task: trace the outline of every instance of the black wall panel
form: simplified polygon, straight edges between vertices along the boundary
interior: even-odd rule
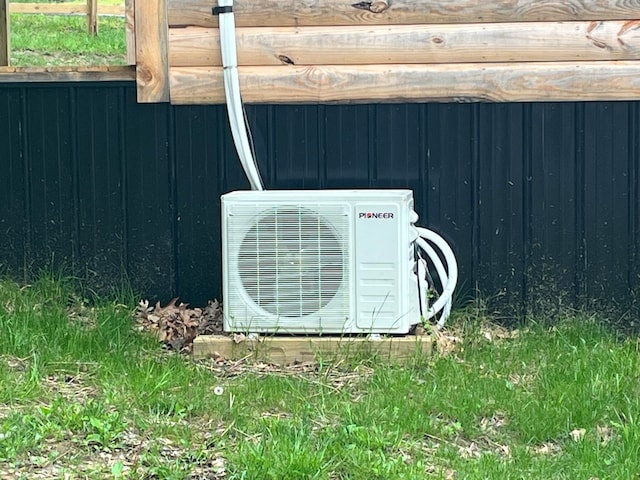
[[[518,315],[541,308],[611,306],[620,311],[633,311],[640,281],[638,260],[639,222],[640,102],[594,102],[582,103],[490,104],[270,105],[246,106],[254,147],[267,189],[359,188],[412,188],[421,222],[442,234],[453,245],[460,262],[459,300],[479,293],[505,313]],[[175,295],[196,305],[221,296],[220,194],[248,187],[233,147],[224,106],[137,105],[134,83],[89,83],[0,84],[0,137],[3,184],[0,195],[0,271],[27,282],[43,267],[61,268],[84,279],[88,287],[100,292],[118,287],[126,278],[142,296],[165,301]]]

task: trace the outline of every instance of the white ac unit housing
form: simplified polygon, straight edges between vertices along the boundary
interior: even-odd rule
[[[355,333],[407,333],[420,319],[414,243],[417,236],[413,223],[417,217],[413,211],[413,198],[411,190],[306,190],[302,191],[236,191],[222,196],[222,230],[224,329],[229,332],[256,332],[332,334]]]

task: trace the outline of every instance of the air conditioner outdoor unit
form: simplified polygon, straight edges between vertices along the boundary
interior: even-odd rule
[[[306,190],[302,191],[236,191],[222,196],[222,230],[224,331],[331,334],[354,333],[406,333],[420,321],[420,313],[414,242],[418,235],[413,225],[417,217],[413,210],[413,196],[410,190]]]

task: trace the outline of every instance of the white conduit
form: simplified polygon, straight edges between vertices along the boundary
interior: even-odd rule
[[[458,275],[458,271],[457,262],[453,251],[443,238],[434,232],[425,228],[419,227],[415,227],[419,235],[416,241],[417,247],[426,254],[435,266],[442,288],[439,298],[429,307],[425,309],[429,286],[426,280],[426,266],[419,259],[418,266],[418,277],[421,301],[423,308],[422,313],[426,321],[436,316],[438,312],[442,311],[440,317],[437,322],[437,327],[442,329],[451,312],[453,294],[457,283]],[[446,269],[439,256],[433,247],[437,247],[441,252],[446,264]]]
[[[263,185],[249,141],[240,92],[237,59],[237,53],[233,7],[233,0],[218,0],[218,9],[214,9],[214,13],[218,15],[226,102],[230,126],[235,146],[243,168],[253,190],[264,190]],[[455,255],[445,240],[427,228],[416,227],[419,236],[416,240],[417,247],[425,253],[434,265],[441,283],[442,291],[439,297],[432,305],[428,307],[428,295],[430,287],[427,281],[427,262],[420,258],[418,262],[418,280],[420,292],[421,309],[425,320],[429,320],[441,312],[437,325],[438,329],[443,327],[451,311],[453,293],[457,283],[458,271]],[[446,263],[446,268],[434,247],[439,249]]]
[[[251,147],[249,142],[240,92],[237,59],[237,53],[234,15],[232,10],[233,6],[233,0],[217,0],[220,8],[219,19],[219,27],[221,39],[221,48],[226,102],[230,126],[235,146],[243,168],[253,190],[264,190],[263,185]]]

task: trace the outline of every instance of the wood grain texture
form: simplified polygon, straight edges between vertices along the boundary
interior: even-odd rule
[[[490,24],[423,25],[328,27],[240,27],[236,33],[239,65],[335,65],[378,64],[545,61],[606,60],[625,60],[640,59],[640,22],[609,21],[605,22],[546,22]],[[169,66],[221,66],[219,30],[214,28],[190,27],[169,29]]]
[[[125,0],[125,25],[126,47],[127,50],[126,55],[127,65],[136,65],[136,53],[135,30],[135,4],[134,0]]]
[[[632,20],[640,18],[640,0],[502,0],[498,2],[483,0],[394,0],[389,2],[389,7],[376,14],[366,7],[368,2],[358,2],[354,0],[309,0],[290,2],[278,0],[235,0],[234,5],[237,26],[294,26],[392,24],[514,22],[529,21],[616,20]],[[211,13],[212,2],[201,0],[169,0],[169,22],[170,26],[217,26],[217,20]],[[360,4],[365,8],[355,8],[353,4]]]
[[[137,98],[140,103],[169,102],[168,55],[167,11],[165,0],[137,0],[135,4],[135,13],[137,90]]]
[[[246,340],[239,343],[234,342],[233,337],[221,335],[202,335],[195,338],[193,346],[193,358],[198,359],[221,357],[228,360],[250,359],[252,361],[263,361],[283,365],[306,362],[313,362],[319,359],[334,361],[345,360],[356,356],[373,355],[397,362],[404,362],[413,359],[418,355],[430,355],[432,351],[433,338],[428,336],[412,336],[385,338],[373,341],[363,337],[331,337],[327,336],[317,337],[302,336],[288,337],[260,337],[256,340]]]
[[[98,0],[87,0],[87,29],[89,35],[98,35]]]
[[[0,0],[0,66],[8,66],[10,62],[10,35],[9,8],[9,0]]]
[[[131,81],[135,80],[135,71],[132,67],[114,66],[108,67],[0,67],[0,83],[44,82],[50,82],[115,81]]]
[[[80,14],[88,14],[88,8],[86,4],[45,3],[10,3],[10,13],[17,13],[50,14],[61,14],[65,15]],[[98,15],[119,15],[121,16],[125,14],[125,7],[118,5],[98,5]]]
[[[478,102],[580,101],[587,100],[640,100],[640,61],[613,61],[608,62],[549,62],[482,64],[322,66],[248,66],[239,68],[242,97],[248,103],[388,103],[399,102]],[[177,104],[214,104],[225,102],[221,67],[174,67],[170,70],[171,102]]]

